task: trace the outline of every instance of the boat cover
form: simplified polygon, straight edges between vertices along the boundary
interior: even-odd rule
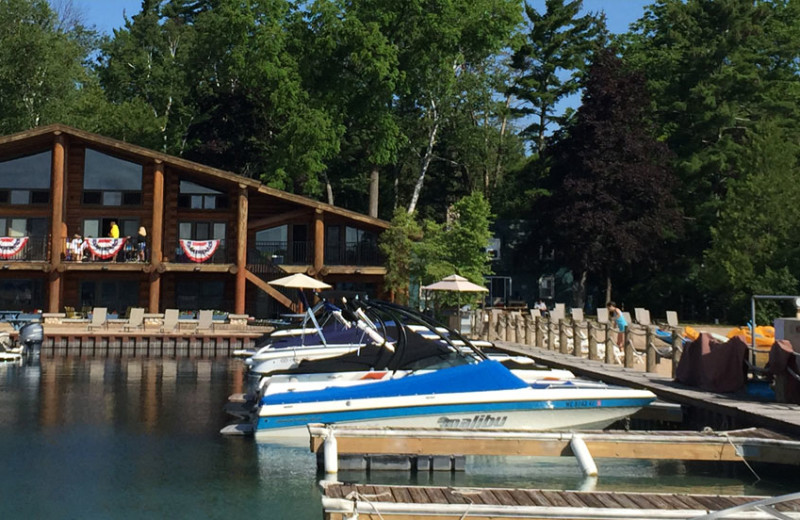
[[[746,380],[745,356],[747,352],[747,345],[741,336],[736,336],[725,343],[717,341],[710,335],[706,333],[701,333],[698,338],[687,345],[678,365],[675,378],[678,382],[691,386],[697,386],[704,390],[715,392],[734,392],[744,387]]]
[[[360,385],[341,387],[330,387],[320,390],[274,394],[262,397],[260,404],[269,405],[343,400],[352,399],[363,399],[398,396],[490,391],[527,388],[529,385],[514,375],[499,362],[488,360],[479,363],[446,368],[429,373]]]

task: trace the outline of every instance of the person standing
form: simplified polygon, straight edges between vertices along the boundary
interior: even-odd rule
[[[118,239],[120,236],[120,231],[116,221],[112,221],[111,224],[109,233],[109,237],[111,238]]]
[[[138,261],[142,262],[146,262],[146,241],[147,235],[146,230],[144,226],[140,226],[138,231],[137,238],[137,255]]]
[[[615,323],[618,329],[617,344],[620,348],[623,348],[624,335],[627,330],[628,324],[622,311],[619,309],[614,301],[610,301],[606,304],[609,314],[609,319]]]

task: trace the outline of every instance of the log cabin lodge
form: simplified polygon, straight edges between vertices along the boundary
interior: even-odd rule
[[[185,310],[211,309],[268,318],[293,308],[294,294],[279,291],[266,282],[298,271],[324,280],[338,289],[358,290],[377,295],[386,271],[378,255],[377,238],[388,222],[265,186],[256,180],[56,123],[0,138],[0,309],[62,313],[67,308],[107,307],[109,311],[123,313],[129,307],[143,307],[154,314],[170,307]],[[139,253],[137,235],[141,226],[146,231],[143,253]],[[118,226],[120,239],[108,238],[114,221]]]

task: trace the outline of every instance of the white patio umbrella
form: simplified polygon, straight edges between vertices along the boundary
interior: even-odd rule
[[[487,288],[471,282],[465,278],[456,274],[454,274],[444,278],[441,280],[432,284],[422,287],[423,290],[438,291],[469,292],[488,292]]]
[[[297,273],[270,281],[267,284],[277,286],[300,289],[328,289],[332,286],[301,273]]]

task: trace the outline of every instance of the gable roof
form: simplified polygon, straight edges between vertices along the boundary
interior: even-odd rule
[[[383,229],[390,227],[390,223],[384,220],[364,215],[360,213],[317,201],[313,199],[269,187],[256,180],[227,171],[212,167],[115,139],[88,132],[62,124],[52,124],[0,137],[0,152],[31,144],[49,145],[49,137],[64,134],[98,146],[110,151],[120,152],[124,155],[132,155],[156,161],[181,169],[199,173],[225,181],[235,183],[263,194],[277,198],[316,210],[340,216]]]

